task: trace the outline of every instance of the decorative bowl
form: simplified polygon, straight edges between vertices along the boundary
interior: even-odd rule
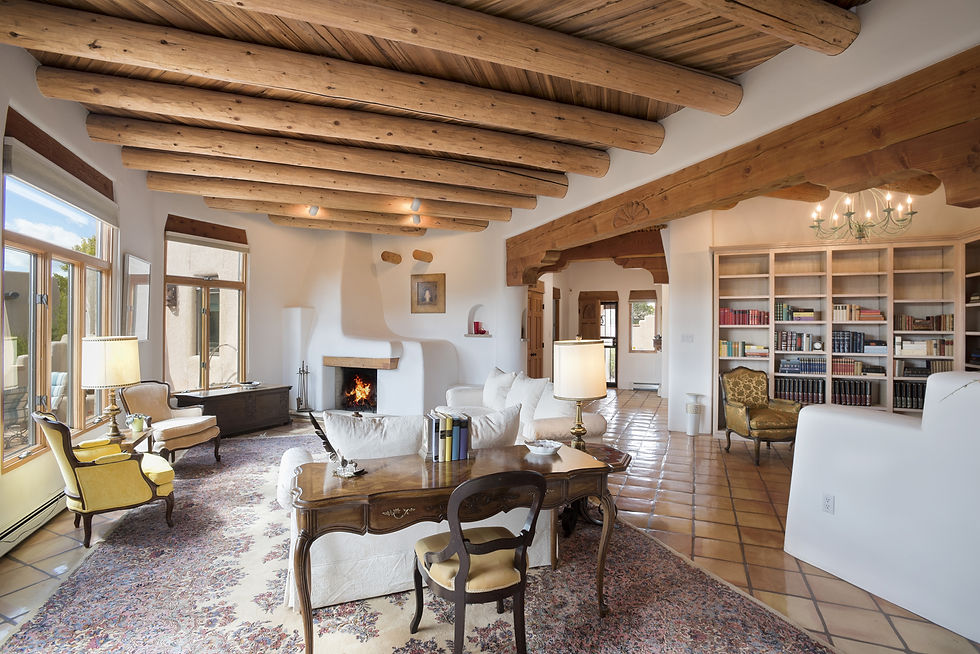
[[[525,445],[534,455],[550,455],[556,453],[562,445],[560,442],[551,440],[535,440],[533,441],[525,441]]]
[[[245,388],[254,388],[260,386],[261,382],[257,381],[245,381],[247,382],[243,382],[239,385]]]

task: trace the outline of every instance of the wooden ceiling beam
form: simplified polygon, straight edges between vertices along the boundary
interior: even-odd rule
[[[823,0],[683,0],[687,4],[704,9],[723,18],[799,46],[828,55],[840,54],[856,39],[860,31],[860,19],[853,13]]]
[[[698,213],[727,202],[739,201],[809,181],[819,183],[809,172],[824,167],[829,169],[842,160],[893,146],[911,169],[932,172],[947,185],[947,203],[968,207],[980,204],[980,176],[976,163],[980,140],[974,133],[980,117],[980,45],[879,88],[856,97],[686,168],[569,214],[507,240],[507,284],[516,286],[535,282],[539,270],[548,264],[544,255],[550,251],[566,249],[596,240]]]
[[[321,189],[317,188],[236,180],[224,180],[208,177],[149,172],[147,176],[147,187],[151,190],[205,196],[258,200],[291,204],[303,204],[321,207],[411,215],[415,214],[481,220],[509,220],[511,211],[505,208],[421,199],[416,210],[412,210],[413,198]]]
[[[483,231],[489,225],[488,221],[480,220],[447,218],[435,216],[420,215],[418,224],[414,223],[411,215],[338,209],[318,206],[315,215],[310,215],[311,205],[282,203],[209,197],[204,196],[205,205],[211,208],[244,213],[253,213],[339,222],[427,228],[474,232]]]
[[[178,153],[142,149],[125,146],[121,149],[123,165],[132,169],[264,182],[389,195],[400,195],[425,199],[459,202],[516,208],[534,208],[536,204],[535,196],[517,195],[458,186],[336,171],[314,168]]]
[[[626,269],[640,269],[647,270],[652,275],[654,283],[665,284],[669,283],[669,273],[665,257],[659,257],[634,258],[628,257],[618,257],[613,259],[614,263]]]
[[[0,0],[0,42],[28,49],[202,77],[210,79],[311,94],[344,101],[354,101],[509,131],[521,131],[557,139],[599,144],[646,152],[656,151],[663,142],[663,128],[658,123],[572,105],[565,104],[324,57],[169,28],[23,0]]]
[[[493,165],[429,157],[413,154],[326,144],[318,142],[162,123],[95,114],[89,114],[86,123],[87,132],[93,140],[138,148],[233,158],[389,177],[399,177],[434,183],[468,186],[506,193],[563,197],[567,191],[567,177],[555,173],[525,169],[521,173]]]
[[[312,218],[298,218],[286,216],[268,215],[270,222],[278,225],[297,228],[385,235],[406,236],[422,236],[427,232],[423,228],[357,223],[352,223],[337,221],[318,221]]]
[[[549,251],[542,258],[542,262],[547,263],[546,267],[541,269],[540,273],[561,271],[574,261],[583,261],[640,259],[663,258],[665,252],[660,229],[644,229],[590,243],[562,251]]]
[[[805,202],[821,202],[829,197],[830,189],[820,185],[807,182],[806,183],[790,186],[772,191],[764,194],[765,197]]]
[[[719,76],[666,62],[598,42],[432,0],[210,0],[215,3],[366,34],[372,36],[513,67],[723,115],[732,113],[741,102],[742,90],[737,83]]]
[[[48,97],[137,112],[158,114],[180,119],[204,120],[248,128],[289,132],[301,138],[305,136],[352,140],[370,144],[433,150],[443,153],[499,161],[516,165],[601,177],[609,170],[609,155],[601,150],[495,131],[440,122],[268,99],[162,83],[42,66],[36,69],[36,80],[41,93]]]

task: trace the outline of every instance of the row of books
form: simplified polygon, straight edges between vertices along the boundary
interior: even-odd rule
[[[796,401],[805,404],[825,403],[825,379],[795,379],[777,378],[774,382],[774,397]]]
[[[866,376],[882,377],[886,376],[886,368],[882,365],[873,364],[847,357],[834,357],[832,361],[831,371],[833,375]]]
[[[780,359],[778,372],[786,374],[826,374],[826,359],[823,357],[799,357],[797,358]]]
[[[911,340],[905,339],[900,335],[896,335],[894,352],[896,356],[953,356],[954,352],[954,338],[935,338]]]
[[[461,413],[447,413],[432,411],[425,415],[425,426],[429,447],[429,458],[437,462],[446,462],[467,459],[470,451],[471,440],[469,416]]]
[[[794,307],[786,303],[778,302],[774,306],[775,320],[780,321],[813,321],[819,319],[819,314],[814,308],[802,308]]]
[[[922,382],[894,381],[893,407],[903,409],[922,409],[924,405],[926,383]]]
[[[727,307],[719,307],[719,325],[768,325],[770,316],[768,311],[757,309],[735,309]]]
[[[933,373],[951,371],[955,368],[952,360],[935,360],[927,361],[922,365],[913,365],[908,362],[899,359],[894,361],[894,377],[926,377]]]
[[[885,318],[883,313],[878,309],[868,308],[855,304],[843,304],[834,304],[832,312],[832,321],[883,321]]]
[[[814,335],[808,333],[788,331],[777,331],[775,335],[775,347],[777,350],[792,351],[813,351],[813,343],[819,341],[819,338],[814,338]]]
[[[908,315],[896,315],[894,329],[901,331],[954,331],[954,318],[953,314],[940,314],[921,318]]]
[[[832,380],[831,402],[838,405],[855,406],[874,406],[877,402],[877,384],[869,381],[853,380]]]
[[[871,336],[860,332],[844,330],[836,330],[832,332],[832,351],[835,353],[855,353],[878,354],[887,354],[887,345],[885,341],[871,338]]]
[[[740,341],[719,340],[719,357],[754,357],[765,358],[769,356],[769,348],[764,345],[757,345]]]

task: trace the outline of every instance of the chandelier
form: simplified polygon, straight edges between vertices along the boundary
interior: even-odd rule
[[[811,215],[812,221],[811,227],[818,238],[827,240],[836,239],[853,238],[860,241],[873,236],[892,235],[900,233],[907,229],[911,224],[913,216],[918,213],[912,209],[912,197],[908,195],[904,205],[899,203],[893,207],[892,194],[875,188],[871,188],[855,193],[842,195],[833,206],[829,218],[825,218],[822,206],[818,204]]]

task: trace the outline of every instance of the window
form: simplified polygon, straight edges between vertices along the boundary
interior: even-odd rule
[[[171,215],[166,228],[165,358],[167,380],[175,390],[192,390],[225,386],[245,379],[244,317],[245,313],[245,279],[247,244],[244,231]]]
[[[655,352],[660,350],[660,341],[658,325],[659,318],[657,314],[657,300],[655,291],[631,291],[630,296],[630,352]]]
[[[50,138],[19,117],[12,120],[8,114],[8,132],[29,126],[28,139],[53,156],[51,160],[10,136],[4,139],[3,272],[3,432],[0,454],[3,471],[15,467],[48,447],[29,415],[34,410],[49,411],[74,430],[83,428],[99,417],[102,395],[80,388],[80,345],[82,336],[106,334],[109,318],[108,293],[111,265],[109,255],[114,234],[115,204],[74,174],[67,173],[61,165],[69,159],[74,171],[99,176],[68,152],[43,141]]]

